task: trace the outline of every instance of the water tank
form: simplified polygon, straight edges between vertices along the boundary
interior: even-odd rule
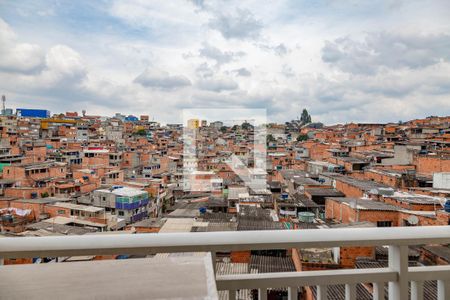
[[[12,223],[14,219],[12,215],[8,214],[2,216],[2,221],[5,223]]]
[[[449,199],[445,202],[444,207],[445,212],[450,213],[450,199]]]
[[[38,196],[37,192],[32,192],[31,194],[31,198],[34,199],[36,199]]]
[[[300,212],[299,211],[298,216],[299,221],[306,223],[313,223],[315,216],[315,214],[310,212]]]
[[[200,214],[205,214],[207,210],[207,208],[205,207],[200,207],[199,210]]]
[[[288,194],[286,193],[282,193],[281,195],[281,199],[284,200],[288,199]]]

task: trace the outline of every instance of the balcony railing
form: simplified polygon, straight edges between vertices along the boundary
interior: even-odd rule
[[[307,248],[350,246],[389,246],[389,264],[387,268],[365,269],[345,269],[335,270],[248,274],[216,276],[216,285],[218,290],[229,290],[228,295],[237,295],[236,291],[242,289],[259,289],[259,299],[266,299],[267,295],[266,290],[270,288],[288,287],[288,299],[294,299],[294,291],[303,286],[317,286],[317,299],[327,299],[327,287],[331,285],[345,284],[345,299],[356,299],[356,284],[361,283],[373,283],[373,299],[384,299],[384,285],[389,284],[389,299],[406,300],[409,296],[409,282],[411,282],[411,299],[423,299],[423,281],[437,280],[438,300],[450,299],[450,266],[408,267],[408,246],[430,244],[450,244],[450,226],[431,226],[427,227],[412,227],[302,230],[229,232],[143,234],[125,235],[44,237],[4,238],[0,239],[0,258],[58,257],[67,256],[119,254],[145,254],[175,252],[211,252],[214,263],[216,252],[229,251]]]

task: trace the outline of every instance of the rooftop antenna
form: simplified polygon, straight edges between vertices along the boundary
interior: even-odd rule
[[[2,95],[2,114],[5,114],[6,112],[6,103],[5,105],[6,101],[6,96],[4,95]]]

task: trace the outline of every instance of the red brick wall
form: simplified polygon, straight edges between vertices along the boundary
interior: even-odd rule
[[[230,256],[231,260],[231,262],[236,263],[250,263],[251,252],[249,251],[232,251]]]
[[[341,247],[340,250],[340,263],[342,267],[347,268],[354,268],[355,266],[356,259],[359,257],[368,257],[373,258],[375,254],[374,247]]]
[[[416,167],[417,173],[422,174],[432,174],[436,172],[450,172],[450,159],[444,159],[439,157],[425,156],[415,156],[413,160],[413,163]]]
[[[350,185],[346,183],[336,180],[336,189],[340,191],[346,195],[348,197],[358,197],[358,198],[363,196],[364,192],[360,189],[356,187]]]
[[[399,226],[399,215],[397,211],[373,211],[361,210],[357,211],[346,204],[341,203],[330,199],[326,199],[325,215],[327,219],[333,219],[342,223],[361,222],[365,221],[377,223],[375,222],[380,221],[391,221],[393,226]]]

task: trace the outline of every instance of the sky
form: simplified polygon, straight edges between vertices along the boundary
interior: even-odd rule
[[[329,124],[352,122],[395,122],[435,115],[450,115],[450,1],[339,0],[170,0],[26,1],[0,0],[0,94],[7,95],[7,107],[19,107],[49,109],[53,113],[86,110],[89,115],[113,116],[116,112],[135,115],[148,114],[150,118],[163,123],[181,122],[184,109],[202,109],[223,110],[223,119],[233,119],[225,109],[266,109],[268,121],[283,122],[296,119],[306,107],[314,120]]]

